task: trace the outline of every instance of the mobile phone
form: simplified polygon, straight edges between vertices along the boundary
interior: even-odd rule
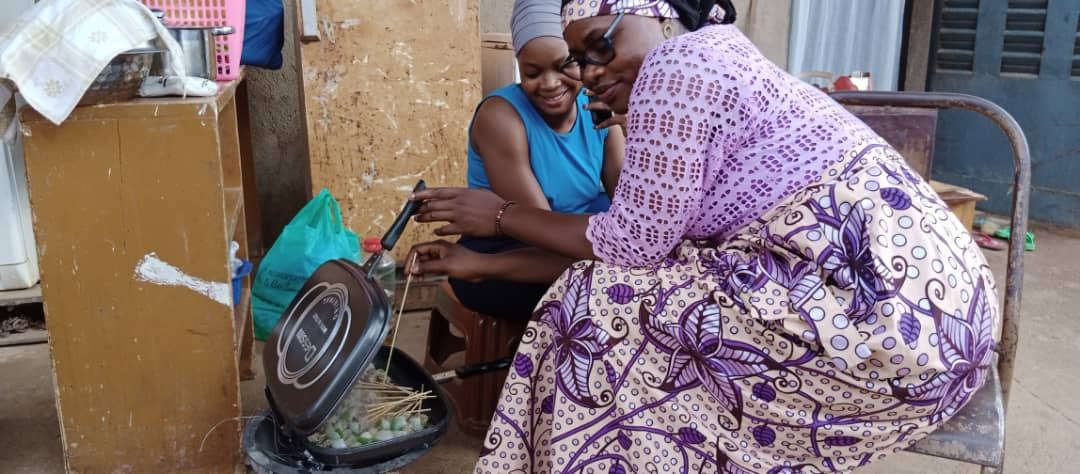
[[[604,121],[610,119],[612,116],[612,112],[609,110],[590,110],[592,118],[594,125],[598,125]],[[589,104],[599,102],[599,101],[594,94],[593,96],[589,96]]]

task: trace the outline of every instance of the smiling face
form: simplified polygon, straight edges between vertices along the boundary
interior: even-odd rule
[[[584,85],[597,94],[599,100],[609,105],[615,113],[626,114],[630,92],[644,58],[649,52],[666,39],[663,34],[660,21],[655,18],[626,14],[612,32],[609,38],[615,54],[609,63],[604,65],[582,64],[581,74]],[[596,49],[605,44],[602,38],[617,17],[612,15],[581,19],[570,23],[564,31],[564,36],[569,49],[575,57],[595,57],[604,55],[597,53]]]
[[[533,105],[549,123],[560,118],[568,116],[575,108],[577,95],[581,88],[581,83],[565,75],[561,70],[568,56],[567,44],[562,40],[554,37],[539,37],[530,41],[522,48],[517,57],[521,79],[520,85]]]

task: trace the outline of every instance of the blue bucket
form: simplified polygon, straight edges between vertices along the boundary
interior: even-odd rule
[[[251,273],[252,267],[252,262],[245,260],[241,260],[242,264],[240,268],[236,272],[232,279],[232,285],[234,306],[239,304],[242,296],[243,280],[244,277]]]

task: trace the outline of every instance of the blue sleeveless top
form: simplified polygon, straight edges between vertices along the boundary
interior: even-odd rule
[[[583,108],[589,101],[583,91],[577,97],[577,119],[569,132],[561,134],[553,130],[534,107],[518,84],[513,84],[490,93],[484,100],[496,96],[508,101],[514,107],[526,128],[531,167],[552,211],[571,214],[596,213],[606,211],[611,204],[601,180],[604,158],[604,145],[608,133],[607,129],[595,130],[590,112]],[[468,166],[467,175],[469,188],[492,190],[481,156],[473,148],[470,141],[468,148]],[[470,138],[472,124],[469,129]]]

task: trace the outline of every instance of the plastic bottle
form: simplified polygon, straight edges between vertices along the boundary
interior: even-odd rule
[[[391,332],[389,332],[383,342],[384,346],[390,346],[394,336],[393,331],[396,326],[397,314],[393,307],[396,272],[396,265],[392,256],[388,253],[384,253],[374,269],[372,276],[385,291],[391,304],[392,309],[390,323]],[[364,254],[372,255],[382,251],[381,239],[375,237],[364,238],[362,249]]]
[[[372,276],[378,282],[392,302],[395,288],[396,270],[396,264],[392,256],[388,253],[384,253],[375,268]],[[376,237],[364,238],[363,245],[363,252],[369,255],[381,252],[382,248],[380,239]]]

